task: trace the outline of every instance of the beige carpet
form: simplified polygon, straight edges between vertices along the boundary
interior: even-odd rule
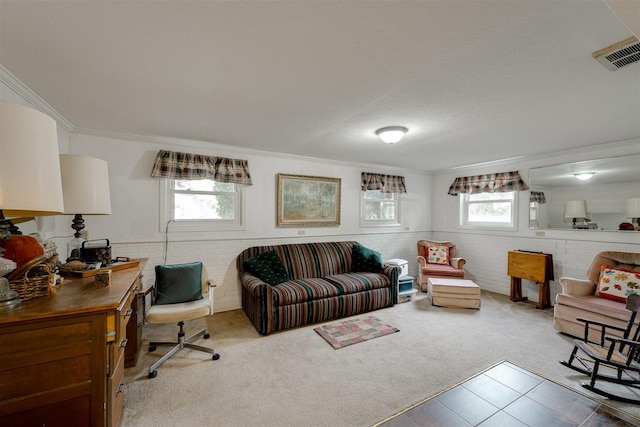
[[[214,346],[222,358],[214,362],[203,353],[184,350],[160,367],[156,379],[147,379],[147,367],[163,353],[160,347],[156,353],[147,353],[145,344],[150,339],[165,339],[177,333],[175,325],[148,325],[144,327],[143,348],[137,366],[124,371],[126,384],[124,426],[370,426],[503,360],[507,360],[542,376],[568,386],[597,400],[602,400],[579,386],[585,377],[557,363],[560,358],[567,358],[572,348],[572,339],[552,330],[552,309],[541,311],[526,303],[511,303],[507,296],[483,292],[481,310],[449,309],[431,306],[424,293],[419,292],[416,300],[373,312],[377,318],[398,328],[400,332],[335,351],[313,329],[317,324],[260,337],[241,310],[214,314],[206,323],[212,334],[210,340],[199,340],[201,344]],[[610,404],[634,416],[640,416],[640,407],[612,402]],[[206,322],[199,321],[187,324],[187,333],[196,331]]]

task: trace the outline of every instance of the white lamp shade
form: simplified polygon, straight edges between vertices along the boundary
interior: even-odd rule
[[[640,218],[640,198],[633,198],[627,200],[626,215],[626,217],[631,219]]]
[[[586,218],[586,203],[583,199],[578,201],[567,201],[565,205],[564,218]]]
[[[59,158],[64,199],[64,214],[71,214],[96,215],[103,214],[111,214],[108,168],[107,162],[100,159],[79,155],[61,154]]]
[[[56,121],[44,113],[29,107],[1,100],[0,105],[0,208],[6,217],[52,215],[62,213],[64,209],[60,171]]]

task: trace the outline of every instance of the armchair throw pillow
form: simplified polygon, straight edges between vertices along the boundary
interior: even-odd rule
[[[365,247],[356,243],[352,249],[352,266],[351,270],[354,272],[367,272],[380,273],[384,268],[384,264],[380,253],[371,249]]]
[[[243,261],[243,268],[264,282],[272,285],[276,285],[286,281],[290,280],[289,276],[282,263],[278,255],[275,251],[268,251]]]
[[[445,246],[438,245],[436,246],[428,246],[426,250],[426,259],[427,263],[435,264],[448,265],[450,264],[449,257],[449,247]]]
[[[156,284],[155,282],[156,290],[154,304],[161,305],[188,302],[202,299],[202,262],[193,262],[193,263],[166,265],[155,265]]]
[[[640,273],[612,268],[606,265],[602,265],[600,277],[597,289],[597,293],[600,297],[621,302],[626,302],[628,295],[640,293]]]

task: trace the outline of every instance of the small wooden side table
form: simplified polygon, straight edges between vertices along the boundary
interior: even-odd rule
[[[517,250],[508,252],[508,275],[511,276],[510,300],[514,302],[521,301],[526,301],[528,297],[523,297],[521,281],[523,279],[534,281],[538,284],[539,292],[538,304],[535,308],[543,309],[551,306],[550,295],[550,286],[549,282],[554,279],[552,255],[540,252],[533,252]]]

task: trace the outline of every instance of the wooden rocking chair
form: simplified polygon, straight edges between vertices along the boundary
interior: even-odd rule
[[[640,390],[640,333],[640,327],[635,322],[640,306],[640,295],[628,295],[626,307],[631,312],[630,319],[626,328],[621,328],[586,319],[578,318],[577,320],[585,323],[585,332],[583,340],[575,340],[575,346],[568,361],[560,360],[561,364],[591,377],[590,383],[582,383],[583,387],[593,392],[611,399],[633,404],[640,404],[640,399],[622,396],[597,387],[596,382],[600,380],[623,385],[632,388]],[[601,331],[599,342],[588,341],[588,334],[590,325],[600,327]],[[607,331],[612,329],[622,332],[622,337],[618,337],[607,335]],[[601,372],[601,367],[610,372],[606,374]]]

